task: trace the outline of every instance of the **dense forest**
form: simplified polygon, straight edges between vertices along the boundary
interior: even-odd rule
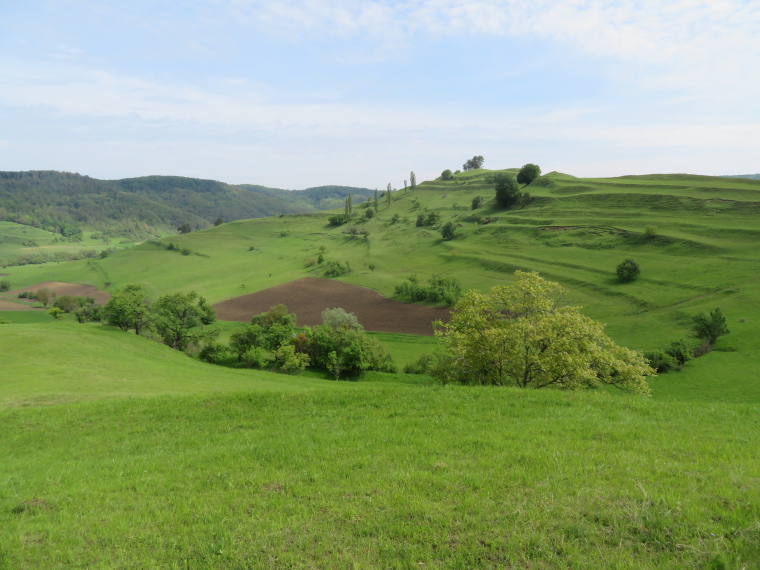
[[[195,229],[209,228],[218,220],[228,221],[310,211],[339,205],[347,194],[369,196],[371,191],[367,189],[329,186],[298,191],[292,191],[249,185],[232,185],[216,181],[174,176],[151,176],[110,181],[100,180],[78,174],[53,171],[31,171],[27,172],[0,172],[0,221],[11,221],[52,231],[73,238],[83,230],[97,230],[114,237],[121,236],[138,239],[173,231],[184,223]]]

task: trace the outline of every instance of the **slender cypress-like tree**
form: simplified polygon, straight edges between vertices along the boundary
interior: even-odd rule
[[[392,188],[391,183],[388,183],[387,188],[386,195],[386,199],[388,207],[390,208],[391,204],[391,194]]]
[[[378,213],[379,208],[378,193],[377,187],[374,192],[374,207],[375,213]]]
[[[413,194],[414,193],[416,189],[416,177],[414,172],[412,171],[410,175],[410,183]]]

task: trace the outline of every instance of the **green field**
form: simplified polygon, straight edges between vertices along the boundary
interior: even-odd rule
[[[760,181],[680,175],[586,179],[552,173],[527,188],[536,199],[526,209],[496,210],[484,170],[475,170],[452,181],[423,183],[415,193],[396,192],[390,209],[381,201],[379,215],[360,224],[370,235],[353,239],[319,213],[241,221],[120,251],[103,259],[4,269],[14,288],[49,280],[93,284],[111,291],[129,283],[142,283],[152,296],[195,289],[214,302],[318,273],[311,261],[323,247],[327,260],[349,261],[353,270],[339,279],[392,295],[396,284],[413,272],[423,280],[436,274],[458,277],[466,290],[508,282],[515,268],[534,270],[563,284],[588,315],[603,322],[616,342],[635,349],[664,349],[669,342],[687,336],[691,315],[721,307],[732,332],[719,340],[714,351],[652,381],[651,399],[605,392],[577,393],[437,385],[427,376],[369,373],[355,382],[335,382],[318,373],[295,376],[206,365],[148,339],[95,324],[53,321],[44,313],[1,313],[11,324],[0,324],[0,447],[0,568],[82,567],[271,568],[760,568],[760,289]],[[434,338],[375,333],[402,366],[436,347]],[[414,226],[418,213],[457,223],[457,239],[444,242],[435,228]],[[615,280],[615,266],[629,257],[643,270],[639,280],[625,285]],[[165,248],[168,241],[190,250],[189,256]],[[473,212],[469,205],[480,194],[486,206]],[[235,325],[223,324],[223,340]]]

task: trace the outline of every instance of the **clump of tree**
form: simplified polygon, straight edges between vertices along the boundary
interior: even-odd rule
[[[337,260],[330,260],[322,263],[321,266],[323,269],[323,274],[328,277],[334,277],[342,275],[347,273],[351,271],[351,267],[349,261],[342,262]]]
[[[132,330],[138,335],[150,325],[152,321],[151,305],[141,285],[130,284],[116,291],[104,306],[102,319],[108,325],[117,327],[125,331]]]
[[[616,267],[616,274],[619,280],[624,283],[632,282],[638,278],[640,274],[640,269],[638,264],[634,261],[630,259],[626,259]]]
[[[322,324],[315,327],[305,327],[300,335],[295,333],[296,315],[288,313],[285,305],[276,305],[266,312],[253,317],[251,323],[233,332],[230,341],[230,351],[237,355],[239,361],[250,367],[269,368],[286,372],[294,372],[309,367],[327,370],[336,378],[359,375],[366,370],[396,371],[389,353],[377,341],[366,334],[353,313],[348,313],[342,308],[325,309],[322,313]]]
[[[528,163],[523,166],[519,171],[517,175],[517,182],[524,185],[529,185],[536,179],[540,176],[541,170],[539,166],[534,164]]]
[[[440,220],[440,214],[437,212],[430,212],[426,214],[419,214],[416,219],[415,225],[418,227],[433,226],[437,225]]]
[[[523,388],[540,388],[551,387],[574,390],[610,385],[635,394],[649,395],[647,377],[656,374],[642,354],[616,345],[603,331],[603,325],[581,314],[579,307],[563,305],[562,300],[568,292],[557,283],[544,280],[538,274],[517,271],[512,285],[492,287],[489,295],[470,290],[456,305],[449,324],[436,323],[436,335],[441,339],[444,355],[433,371],[433,375],[442,382],[456,382],[467,384],[516,386]]]
[[[495,185],[495,196],[497,204],[501,207],[506,208],[511,208],[516,206],[520,203],[522,196],[516,179],[513,175],[506,173],[499,173],[492,178]]]
[[[466,171],[483,168],[482,167],[484,163],[484,159],[483,156],[478,155],[470,159],[465,162],[462,168],[465,172]]]
[[[395,294],[398,296],[408,298],[416,302],[420,302],[425,301],[435,303],[442,303],[450,306],[456,303],[461,296],[461,286],[458,280],[452,277],[434,276],[430,278],[427,286],[423,286],[419,281],[416,275],[410,275],[407,280],[395,287]]]

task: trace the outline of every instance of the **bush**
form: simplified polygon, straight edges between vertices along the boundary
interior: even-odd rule
[[[200,351],[198,356],[202,361],[213,364],[217,364],[223,360],[227,356],[228,350],[227,346],[219,343],[212,343],[206,344]]]
[[[3,279],[4,280],[0,280],[0,292],[6,292],[10,290],[11,286],[11,284],[9,280]]]
[[[441,235],[444,240],[449,241],[455,238],[456,234],[455,231],[455,227],[452,222],[448,222],[442,226],[440,232],[441,230]]]
[[[345,223],[345,216],[341,214],[337,214],[329,217],[328,220],[329,225],[333,226],[337,226],[342,224]]]
[[[458,300],[461,295],[461,286],[458,280],[454,278],[437,276],[433,276],[429,281],[428,287],[422,286],[415,275],[410,275],[406,281],[395,287],[395,294],[399,296],[406,297],[416,302],[423,301],[428,301],[438,303],[443,303],[451,306]]]
[[[451,180],[453,179],[453,175],[451,169],[447,169],[443,171],[441,175],[441,179],[445,181]]]
[[[694,348],[685,340],[679,340],[671,343],[670,347],[664,352],[668,355],[675,359],[679,367],[683,367],[693,356],[694,352]]]
[[[471,209],[474,210],[479,209],[483,204],[483,198],[480,196],[476,196],[478,197],[473,198],[471,205]]]
[[[644,233],[647,238],[652,238],[657,236],[658,234],[658,227],[654,225],[646,225]]]
[[[677,360],[665,352],[658,350],[645,352],[644,357],[648,360],[651,367],[659,373],[666,372],[677,367]]]
[[[627,259],[616,267],[616,273],[619,280],[624,283],[631,282],[637,279],[640,274],[640,269],[638,265],[634,260]]]

